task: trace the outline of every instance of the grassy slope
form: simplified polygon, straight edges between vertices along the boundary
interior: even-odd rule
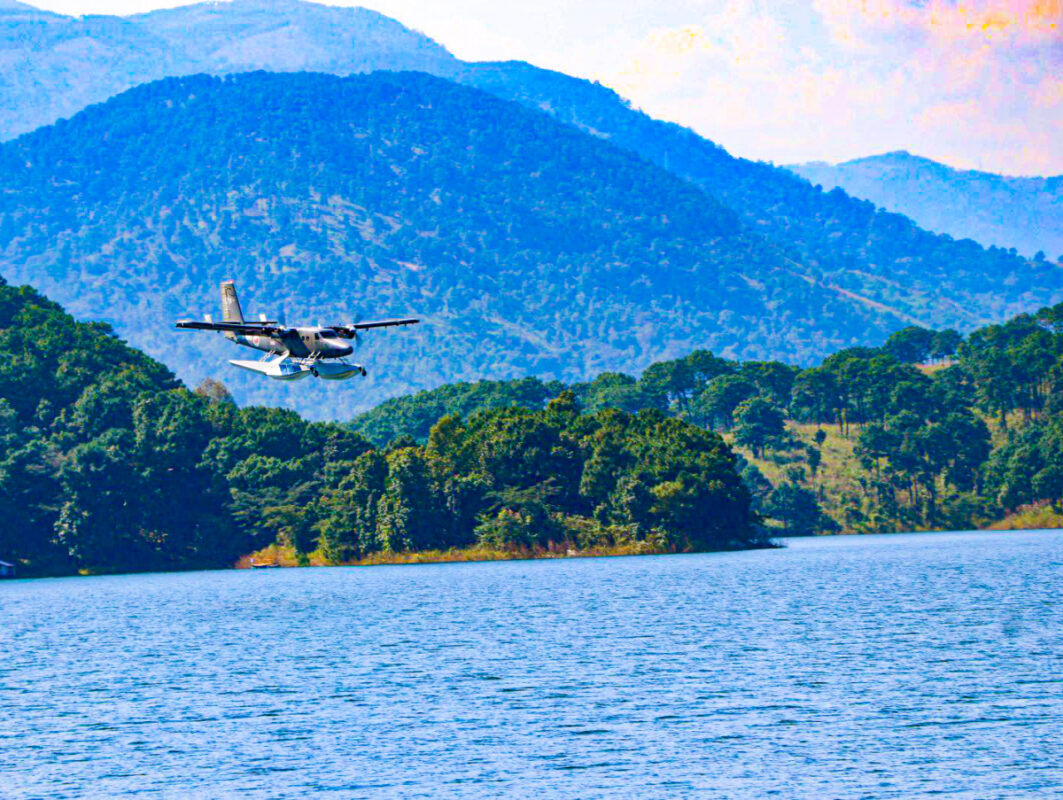
[[[725,434],[725,438],[775,486],[785,482],[785,473],[788,467],[798,466],[806,470],[806,487],[815,491],[825,512],[841,525],[843,533],[859,533],[882,532],[882,522],[875,519],[871,500],[866,494],[860,482],[864,472],[853,454],[857,431],[851,428],[849,437],[843,436],[836,427],[822,426],[826,436],[821,449],[822,460],[815,477],[811,476],[802,449],[769,453],[761,458],[754,458],[750,449],[733,445],[733,435]],[[821,427],[814,424],[803,424],[787,421],[787,429],[804,445],[814,445],[815,432]]]
[[[733,435],[723,434],[729,443],[749,461],[755,465],[774,486],[784,482],[787,467],[800,466],[806,470],[807,486],[816,492],[824,511],[840,525],[842,534],[892,532],[896,527],[891,521],[876,515],[873,500],[860,483],[868,476],[856,459],[854,449],[860,428],[854,425],[846,437],[834,426],[822,426],[826,436],[821,449],[822,460],[815,478],[811,478],[802,449],[769,453],[764,458],[754,458],[750,449],[733,445]],[[1045,505],[1035,505],[1021,508],[1000,520],[986,521],[982,528],[992,530],[1063,528],[1063,513]],[[820,426],[787,421],[787,428],[803,445],[814,445],[814,435]],[[996,418],[987,418],[994,446],[1000,445],[1007,436]],[[1017,412],[1008,415],[1008,425],[1012,428],[1022,427],[1022,415]]]
[[[1015,512],[987,526],[988,530],[1023,530],[1050,529],[1063,528],[1063,511],[1054,508],[1045,502],[1021,507]]]

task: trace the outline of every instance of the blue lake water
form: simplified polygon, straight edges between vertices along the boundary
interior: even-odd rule
[[[790,540],[787,549],[730,554],[390,567],[208,572],[4,582],[0,590],[0,797],[512,797],[911,798],[935,795],[969,798],[1063,797],[1063,531],[1055,532],[924,534]]]

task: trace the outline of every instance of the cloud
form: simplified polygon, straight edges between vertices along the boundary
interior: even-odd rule
[[[860,2],[845,0],[815,0],[814,7],[823,18],[837,41],[843,44],[875,47],[880,41],[904,37],[916,41],[930,41],[942,45],[957,43],[967,46],[977,42],[1000,44],[1020,42],[1031,44],[1058,41],[1062,3],[1058,0],[1008,0],[993,2],[946,2],[935,0],[921,5],[900,0],[864,0]]]
[[[668,0],[541,0],[537,3],[506,3],[495,0],[322,0],[340,5],[366,4],[425,32],[467,59],[519,59],[606,83],[652,114],[690,126],[739,155],[783,163],[819,159],[835,161],[905,148],[952,164],[1014,174],[1063,174],[1063,150],[1058,141],[1063,125],[1063,0]],[[70,13],[144,10],[187,0],[37,0]]]
[[[799,11],[789,4],[732,0],[723,7],[681,26],[653,30],[629,47],[625,64],[599,77],[651,113],[689,125],[741,155],[783,162],[819,159],[840,160],[888,150],[907,149],[960,166],[1017,174],[1063,174],[1063,148],[1056,143],[1063,121],[1063,0],[955,3],[936,0],[920,5],[893,0],[818,0]]]

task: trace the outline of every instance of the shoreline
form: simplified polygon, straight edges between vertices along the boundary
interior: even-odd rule
[[[472,563],[502,561],[519,561],[582,558],[608,558],[681,554],[687,552],[655,548],[640,542],[629,545],[618,545],[577,550],[562,547],[513,550],[506,550],[473,545],[463,548],[409,552],[377,552],[363,558],[339,562],[331,561],[318,552],[306,554],[301,559],[290,546],[272,545],[242,557],[233,565],[235,569],[403,565],[447,563]],[[772,539],[760,546],[699,551],[690,552],[740,552],[783,547]]]
[[[394,566],[423,564],[469,563],[584,558],[617,558],[641,556],[690,555],[701,553],[750,552],[758,550],[786,549],[786,540],[840,537],[848,538],[868,536],[918,535],[940,533],[1001,533],[1031,531],[1063,531],[1063,517],[1056,512],[1052,520],[1058,524],[1018,524],[1033,519],[1028,512],[1014,514],[1004,519],[979,528],[888,531],[869,533],[840,532],[807,536],[790,536],[778,535],[762,546],[698,551],[677,551],[650,548],[643,544],[594,548],[585,550],[556,549],[533,552],[500,550],[478,546],[402,553],[376,553],[366,558],[341,562],[331,562],[316,552],[300,560],[291,547],[273,545],[246,555],[228,566],[198,567],[165,570],[151,569],[127,572],[100,570],[72,572],[17,574],[0,582],[85,577],[144,574],[167,574],[185,572],[243,570],[255,568],[339,567],[348,566]]]
[[[418,564],[467,563],[583,558],[608,558],[722,552],[737,552],[785,548],[784,540],[793,538],[858,537],[872,535],[899,535],[967,532],[999,533],[1018,531],[1063,530],[1063,515],[1050,510],[1052,516],[1045,517],[1037,507],[1034,514],[1025,509],[985,526],[960,531],[943,528],[938,529],[864,532],[840,532],[799,536],[786,536],[778,532],[762,546],[686,552],[653,548],[642,542],[631,545],[622,545],[576,550],[562,547],[530,550],[505,550],[474,545],[463,548],[392,553],[378,552],[364,558],[338,562],[330,561],[317,551],[299,558],[293,548],[274,544],[242,557],[233,565],[233,569],[288,568],[307,567],[394,566]],[[1034,524],[1045,521],[1055,524]]]

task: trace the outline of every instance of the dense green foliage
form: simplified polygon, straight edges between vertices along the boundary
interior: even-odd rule
[[[960,170],[902,151],[864,158],[834,165],[819,162],[790,166],[792,171],[827,190],[838,186],[854,197],[864,198],[887,210],[904,214],[926,229],[1005,248],[1013,247],[1026,256],[1033,256],[1040,250],[1063,261],[1063,177],[1010,177],[969,170]]]
[[[295,498],[306,475],[312,479],[336,463],[350,461],[370,447],[362,438],[336,425],[306,423],[290,411],[256,408],[238,410],[222,389],[212,397],[193,394],[181,387],[169,370],[117,339],[103,323],[77,323],[57,305],[28,288],[0,286],[0,533],[0,558],[19,562],[31,574],[71,572],[78,569],[112,571],[227,566],[250,548],[273,540],[272,530],[243,523]]]
[[[1063,304],[974,331],[966,340],[953,330],[934,331],[911,326],[896,333],[880,348],[857,347],[840,351],[804,371],[776,362],[733,362],[699,350],[679,360],[655,363],[638,378],[614,373],[569,388],[587,408],[618,406],[635,413],[647,408],[727,433],[757,459],[771,458],[786,468],[776,486],[769,485],[753,464],[743,464],[743,476],[753,495],[755,508],[793,533],[835,529],[888,530],[918,527],[970,527],[1031,502],[1063,503]],[[417,407],[445,414],[459,401],[462,409],[503,405],[518,391],[527,399],[546,395],[533,383],[458,385],[390,401],[354,420],[353,427],[366,435],[423,438],[428,434]],[[862,470],[859,498],[825,498],[817,477],[826,425],[853,442],[853,452]],[[821,429],[810,443],[800,441],[785,423],[812,425]],[[816,498],[842,511],[836,521],[824,516]],[[920,369],[916,363],[936,362]]]
[[[535,377],[504,381],[484,381],[449,384],[433,389],[388,400],[357,418],[355,429],[370,441],[383,446],[405,435],[425,443],[433,425],[441,418],[448,415],[466,417],[474,412],[515,406],[531,409],[540,409],[567,387],[558,381],[545,382]]]
[[[748,491],[734,468],[734,456],[719,436],[653,410],[631,415],[616,409],[583,414],[571,392],[564,392],[541,409],[513,407],[477,412],[466,419],[446,415],[432,427],[426,447],[398,441],[383,456],[376,450],[362,458],[357,481],[326,494],[317,508],[305,510],[326,533],[322,544],[330,558],[341,560],[362,557],[377,549],[405,550],[436,549],[477,542],[492,547],[548,548],[561,544],[582,549],[642,543],[655,550],[702,550],[747,546],[756,541]]]
[[[426,447],[400,441],[382,452],[345,426],[305,421],[289,410],[236,406],[222,385],[209,382],[193,393],[183,388],[166,368],[118,340],[106,325],[79,323],[33,289],[3,285],[0,295],[0,559],[14,561],[28,574],[220,567],[278,540],[303,554],[319,549],[334,560],[346,560],[380,551],[413,551],[482,542],[496,548],[537,549],[637,545],[656,551],[742,547],[761,543],[747,490],[735,468],[735,455],[718,435],[652,410],[632,416],[615,410],[581,415],[573,395],[564,392],[541,410],[513,408],[444,417],[433,425]]]
[[[289,321],[340,323],[356,317],[415,313],[427,322],[417,329],[372,335],[367,353],[371,377],[357,386],[283,386],[246,373],[230,375],[236,399],[296,403],[304,414],[339,417],[384,396],[454,380],[539,375],[576,380],[605,370],[642,368],[652,360],[706,346],[730,356],[808,361],[852,342],[883,338],[897,323],[875,310],[796,276],[781,253],[742,229],[735,214],[674,175],[540,113],[422,73],[378,73],[341,79],[327,75],[253,73],[225,79],[199,76],[149,84],[0,147],[0,267],[13,280],[31,282],[81,316],[107,319],[126,338],[194,384],[240,354],[219,336],[161,333],[174,317],[216,311],[218,280],[236,278],[248,313],[287,311]]]

